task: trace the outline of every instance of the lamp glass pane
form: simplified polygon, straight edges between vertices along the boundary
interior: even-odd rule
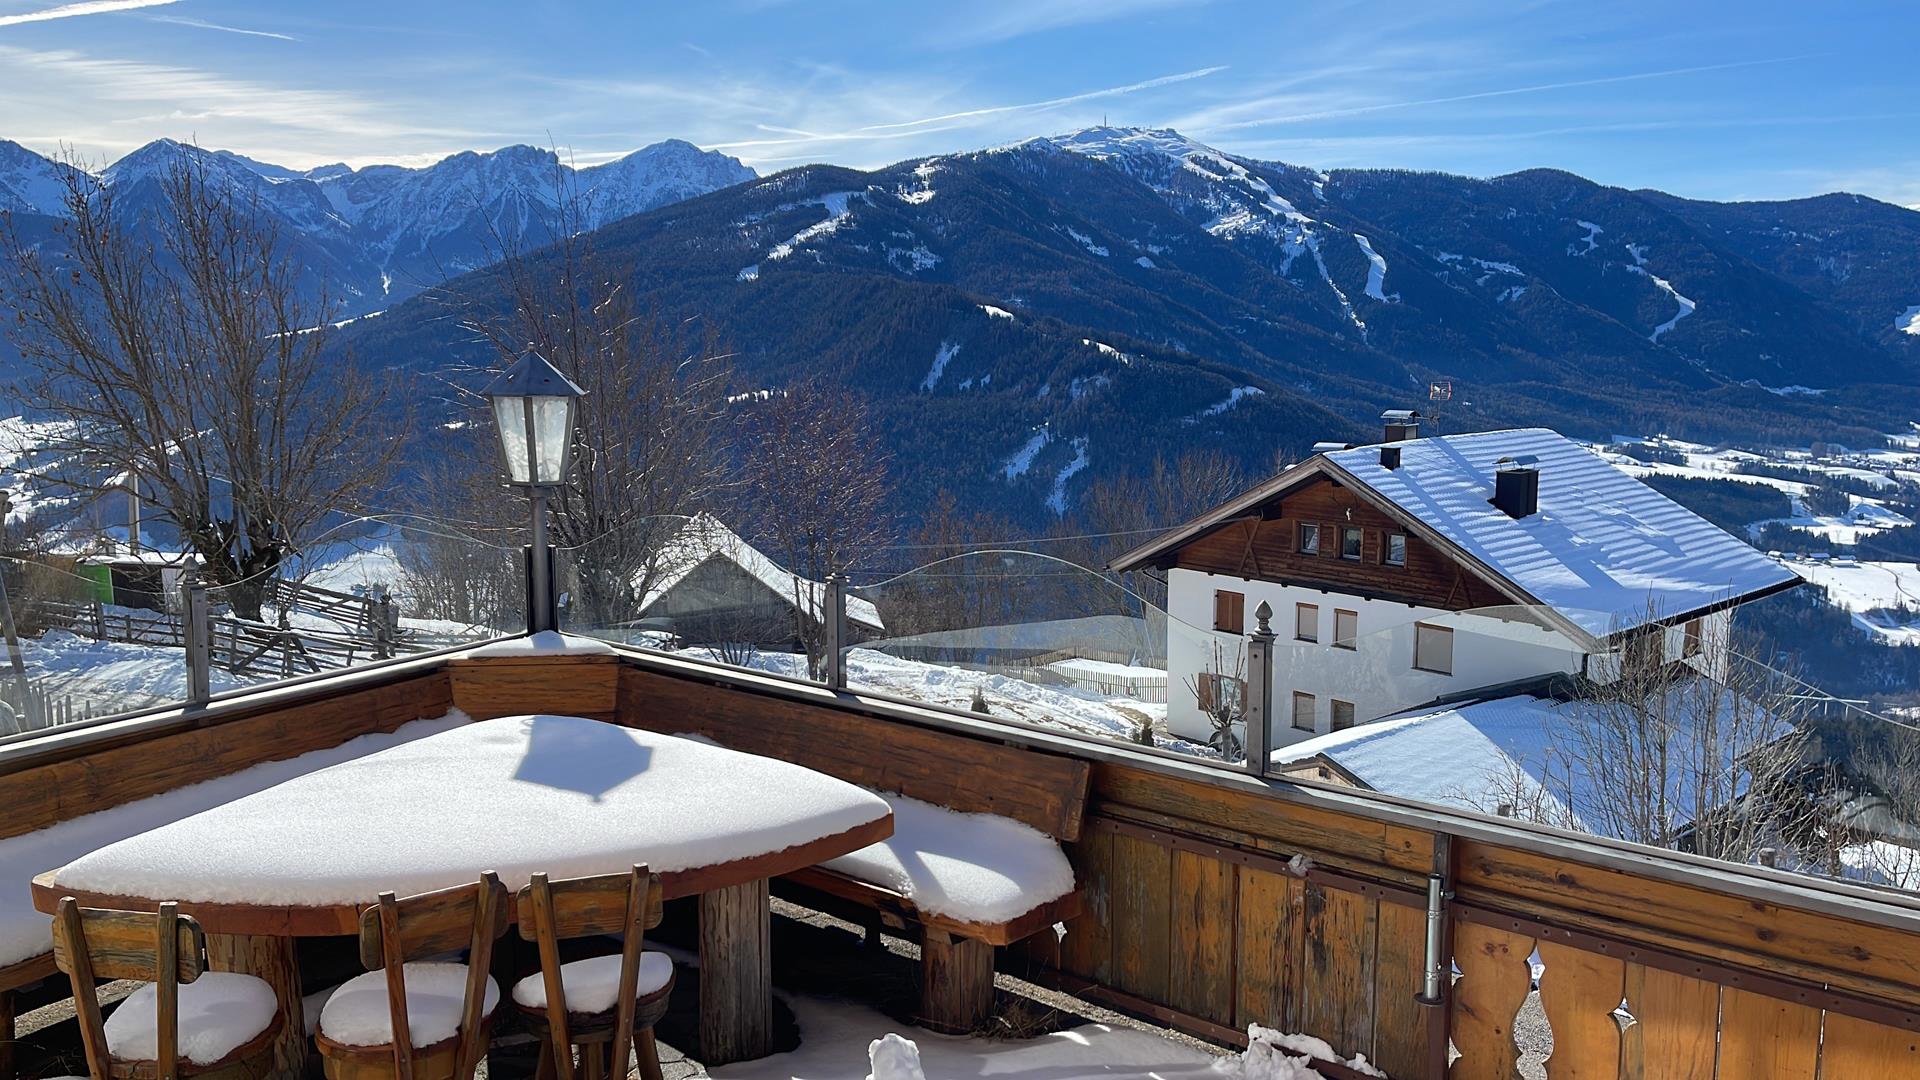
[[[557,396],[532,397],[536,446],[537,482],[543,484],[557,484],[563,480],[572,434],[571,428],[572,398]]]
[[[493,398],[492,402],[497,426],[507,464],[510,481],[514,483],[529,483],[532,472],[523,407],[527,399],[519,396]]]

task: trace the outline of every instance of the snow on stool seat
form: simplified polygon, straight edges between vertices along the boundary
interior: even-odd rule
[[[178,1051],[180,1058],[197,1065],[210,1065],[220,1061],[266,1032],[275,1018],[278,1005],[272,986],[258,977],[230,972],[205,972],[192,982],[179,984],[178,993]],[[111,1056],[122,1061],[153,1061],[158,1055],[157,991],[149,982],[128,995],[104,1022],[104,1031]]]
[[[560,966],[563,993],[569,1013],[594,1014],[612,1010],[617,1003],[622,958],[618,953],[566,963]],[[664,953],[648,951],[641,954],[636,983],[636,996],[645,997],[666,988],[672,981],[674,973],[671,958]],[[549,1002],[543,973],[536,972],[523,978],[513,986],[511,997],[517,1006],[532,1010],[544,1010]]]
[[[455,1036],[459,1030],[468,974],[466,964],[434,962],[409,962],[404,965],[408,1025],[413,1047],[424,1048]],[[362,1047],[389,1045],[393,1038],[385,970],[375,970],[352,978],[335,990],[322,1010],[318,1030],[321,1037],[343,1046]],[[498,984],[489,976],[486,983],[482,1016],[490,1016],[500,1000]]]
[[[904,898],[921,914],[971,924],[1008,924],[1073,892],[1075,873],[1058,843],[1027,824],[994,814],[958,812],[904,795],[885,794],[894,812],[894,833],[890,838],[822,864],[825,869],[890,890]]]

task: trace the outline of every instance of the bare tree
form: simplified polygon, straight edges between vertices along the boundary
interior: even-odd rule
[[[223,186],[203,162],[188,157],[163,178],[159,212],[138,222],[116,205],[114,191],[78,166],[65,172],[65,218],[50,243],[36,243],[8,224],[0,286],[17,315],[12,335],[32,374],[17,391],[27,406],[70,422],[56,451],[71,463],[62,481],[85,494],[103,493],[135,477],[150,508],[173,524],[242,617],[257,619],[270,577],[317,534],[327,513],[352,508],[384,482],[399,442],[373,428],[381,403],[403,401],[389,386],[329,352],[331,304],[312,288],[251,199]],[[406,430],[399,405],[387,405],[385,428]]]
[[[1237,643],[1229,645],[1215,639],[1210,646],[1210,657],[1206,670],[1187,680],[1187,689],[1194,694],[1201,711],[1213,727],[1207,743],[1227,762],[1244,760],[1245,754],[1241,738],[1233,731],[1237,725],[1244,732],[1246,721],[1247,656],[1245,648]]]
[[[668,318],[638,295],[615,257],[597,248],[590,196],[575,191],[570,172],[556,161],[551,202],[529,204],[547,217],[543,228],[505,232],[496,221],[488,252],[497,262],[482,279],[459,279],[431,295],[456,310],[463,324],[487,340],[502,365],[532,347],[588,392],[581,401],[574,435],[576,468],[553,507],[553,543],[570,552],[566,562],[574,618],[584,625],[611,626],[633,620],[655,580],[672,568],[660,564],[673,539],[728,481],[724,425],[730,369],[727,352],[702,320]],[[506,286],[508,306],[463,291],[470,280]],[[475,500],[512,514],[517,508],[495,496]],[[537,252],[525,249],[529,235],[553,240]],[[497,470],[489,467],[473,475],[490,478]]]
[[[810,675],[816,679],[824,672],[824,596],[814,585],[849,570],[895,536],[886,507],[892,492],[886,451],[872,431],[865,402],[853,392],[816,382],[807,382],[742,403],[739,425],[747,531],[793,578],[795,632],[808,657]]]

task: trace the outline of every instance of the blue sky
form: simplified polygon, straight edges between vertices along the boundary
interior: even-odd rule
[[[457,151],[525,142],[556,146],[586,165],[671,136],[726,150],[765,172],[816,160],[866,167],[922,155],[988,146],[1101,122],[1172,127],[1232,153],[1322,167],[1389,165],[1488,175],[1534,166],[1562,167],[1605,182],[1710,198],[1780,198],[1843,189],[1920,205],[1920,82],[1911,48],[1920,37],[1920,5],[1907,2],[1759,2],[1279,3],[1274,0],[980,0],[927,4],[732,0],[614,3],[240,3],[225,0],[0,0],[0,134],[45,152],[66,143],[99,161],[164,135],[300,168],[330,162],[423,164]]]

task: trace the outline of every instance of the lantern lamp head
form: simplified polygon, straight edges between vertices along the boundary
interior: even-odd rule
[[[570,462],[578,399],[586,393],[531,347],[487,388],[485,394],[491,401],[510,482],[517,485],[550,486],[563,482]]]

